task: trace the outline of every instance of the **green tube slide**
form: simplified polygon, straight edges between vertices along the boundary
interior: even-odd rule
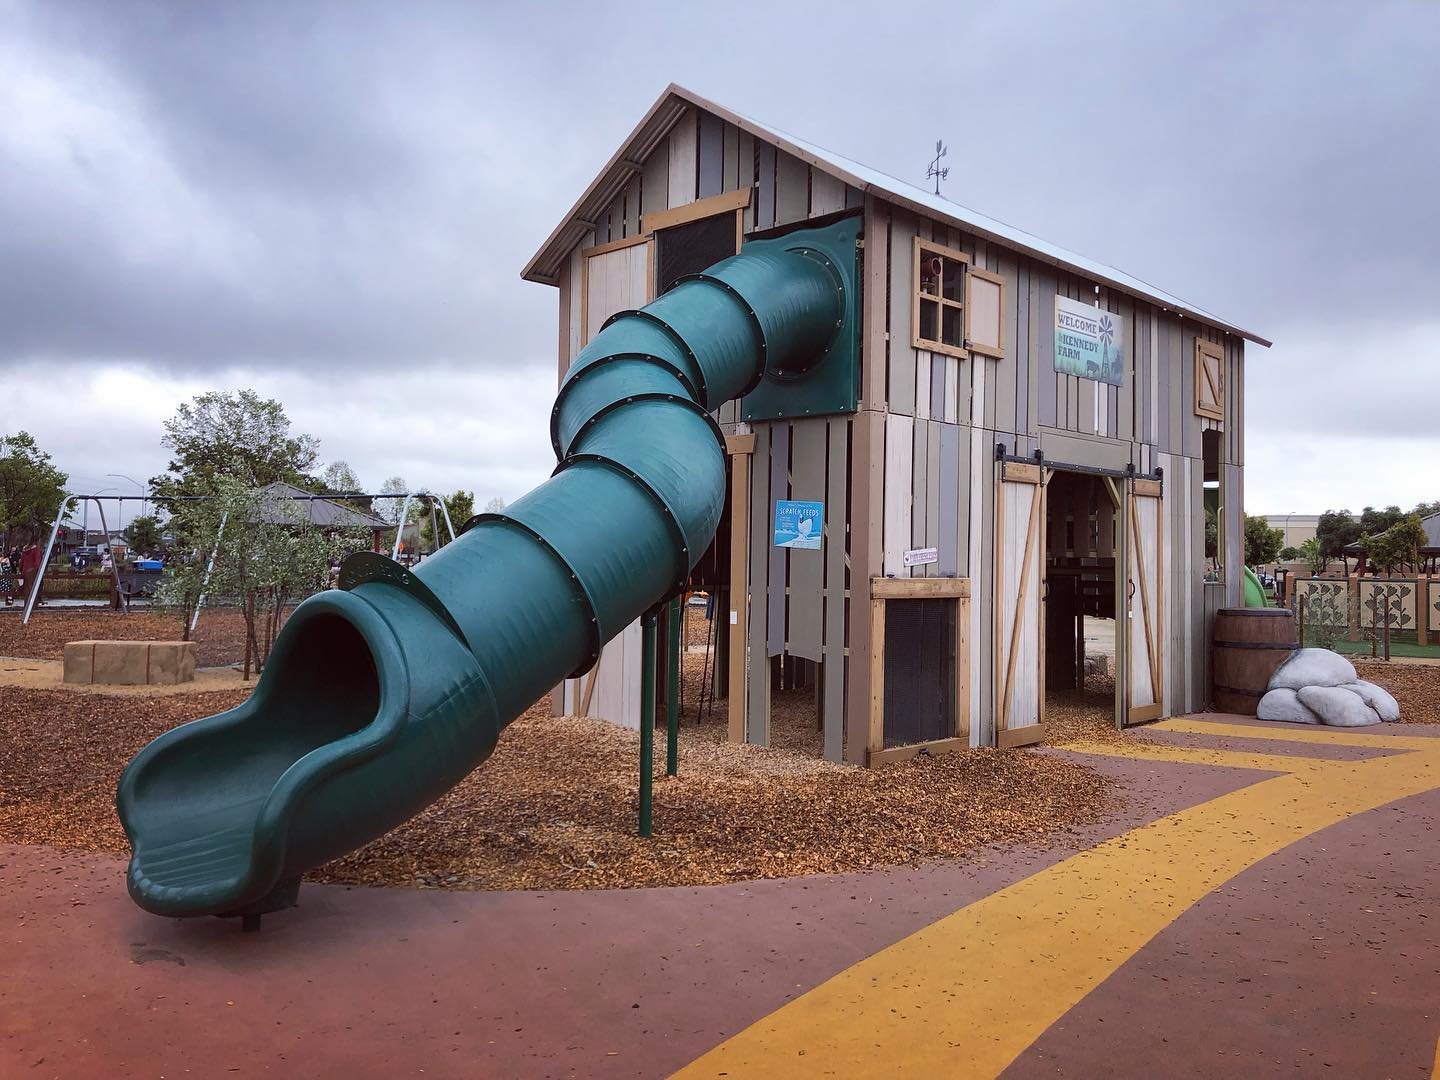
[[[688,278],[647,306],[615,315],[574,360],[549,419],[558,465],[551,478],[504,510],[474,517],[458,539],[410,571],[382,556],[362,552],[344,563],[340,587],[305,600],[286,623],[251,698],[228,712],[183,725],[155,739],[130,762],[118,783],[117,808],[132,848],[127,887],[138,906],[160,915],[255,914],[291,904],[302,873],[384,834],[442,795],[491,754],[504,727],[566,677],[582,674],[597,661],[602,645],[647,611],[677,594],[718,528],[726,489],[723,437],[709,413],[761,383],[797,384],[855,324],[854,223],[850,223],[850,266],[836,265],[821,229],[747,244],[743,252]]]
[[[1261,608],[1266,607],[1268,603],[1265,589],[1254,570],[1247,565],[1243,569],[1243,594],[1245,607]]]

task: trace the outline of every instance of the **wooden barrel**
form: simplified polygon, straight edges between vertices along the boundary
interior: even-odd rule
[[[1218,610],[1214,622],[1212,663],[1215,710],[1226,713],[1253,716],[1274,672],[1299,646],[1293,612],[1282,608],[1240,608]]]

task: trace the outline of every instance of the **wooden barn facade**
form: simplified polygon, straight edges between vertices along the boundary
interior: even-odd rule
[[[1047,688],[1082,685],[1088,627],[1109,627],[1116,721],[1125,724],[1202,709],[1209,703],[1207,641],[1214,610],[1241,603],[1244,343],[1266,341],[1146,284],[670,86],[525,268],[524,277],[559,290],[558,375],[613,312],[647,303],[681,277],[735,252],[746,239],[850,214],[863,217],[863,325],[855,413],[747,424],[733,402],[718,413],[730,455],[727,517],[695,580],[719,599],[720,685],[733,739],[769,743],[772,702],[780,692],[812,702],[827,758],[869,764],[959,745],[1020,745],[1043,738]],[[639,624],[608,644],[593,679],[570,680],[556,693],[555,708],[639,725]],[[777,507],[788,502],[824,504],[819,550],[779,547],[772,540]]]

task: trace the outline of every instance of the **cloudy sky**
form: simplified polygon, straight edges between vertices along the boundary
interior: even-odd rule
[[[553,389],[556,291],[519,281],[519,269],[669,80],[851,157],[920,183],[935,138],[951,144],[948,197],[1133,273],[1277,341],[1271,351],[1251,347],[1247,396],[1247,510],[1295,512],[1440,498],[1440,19],[1436,3],[970,3],[933,6],[923,19],[877,4],[720,4],[269,2],[160,3],[0,0],[0,431],[28,428],[82,487],[124,492],[164,467],[160,423],[180,401],[201,390],[247,386],[284,401],[298,428],[320,437],[323,460],[346,459],[372,490],[394,473],[419,486],[513,499],[548,474],[552,462],[544,431]]]

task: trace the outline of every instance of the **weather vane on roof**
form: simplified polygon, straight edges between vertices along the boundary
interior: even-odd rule
[[[948,179],[949,167],[941,168],[939,163],[948,153],[948,149],[940,139],[936,141],[936,156],[929,164],[926,176],[927,180],[933,178],[935,182],[935,194],[940,195],[940,180]]]

